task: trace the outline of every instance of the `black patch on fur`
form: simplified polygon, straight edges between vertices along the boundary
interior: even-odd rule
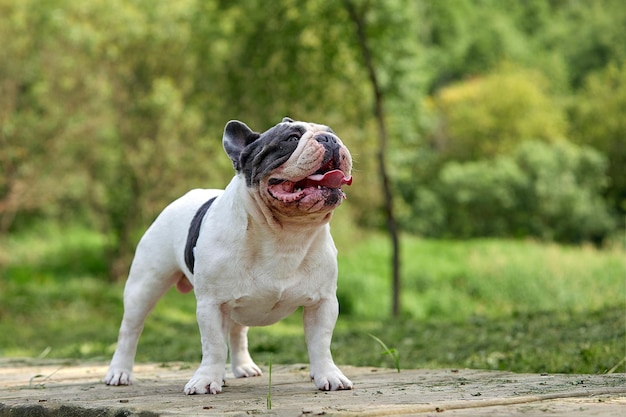
[[[288,160],[296,149],[300,138],[306,131],[305,127],[288,123],[282,123],[264,132],[261,137],[244,148],[239,158],[239,164],[245,176],[248,187],[258,185],[262,178]]]
[[[195,260],[194,250],[196,246],[200,231],[200,227],[203,219],[216,197],[213,197],[202,205],[195,214],[190,224],[184,253],[185,263],[193,275]]]

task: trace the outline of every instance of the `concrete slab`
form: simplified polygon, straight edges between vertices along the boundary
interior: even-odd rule
[[[228,377],[223,394],[187,396],[182,393],[182,388],[194,370],[192,365],[180,363],[140,364],[135,368],[136,383],[129,387],[107,387],[101,381],[108,367],[103,364],[2,360],[0,364],[0,416],[147,416],[244,416],[248,415],[301,416],[335,415],[340,416],[397,416],[420,415],[487,416],[547,415],[554,416],[626,416],[626,374],[590,375],[517,374],[513,373],[465,369],[455,370],[404,370],[399,373],[391,369],[341,367],[356,385],[353,391],[319,392],[309,380],[307,365],[273,366],[271,391],[272,409],[267,409],[268,376],[244,379]]]

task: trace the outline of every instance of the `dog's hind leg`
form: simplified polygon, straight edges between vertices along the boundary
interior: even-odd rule
[[[163,265],[163,259],[155,264],[148,264],[146,257],[136,256],[132,266],[124,292],[124,312],[118,338],[117,347],[111,362],[109,370],[104,380],[107,385],[132,385],[132,370],[139,338],[143,328],[145,319],[166,291],[182,278],[182,272],[178,271],[173,265]]]

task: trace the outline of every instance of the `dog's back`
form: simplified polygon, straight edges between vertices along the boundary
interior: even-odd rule
[[[189,278],[192,274],[185,262],[185,252],[181,249],[185,248],[189,233],[189,229],[193,219],[200,208],[208,201],[222,194],[224,190],[210,189],[193,189],[167,206],[154,221],[139,242],[130,272],[131,277],[137,269],[149,268],[155,272],[150,275],[159,280],[168,279],[173,274],[181,272]]]

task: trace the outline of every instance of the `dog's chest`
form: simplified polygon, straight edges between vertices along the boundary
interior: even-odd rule
[[[312,299],[308,297],[294,297],[284,293],[277,293],[271,294],[267,293],[240,297],[228,303],[231,318],[237,322],[249,326],[261,326],[273,324],[294,312],[299,306],[310,304]]]
[[[306,263],[297,268],[293,268],[285,261],[277,261],[272,267],[258,268],[249,270],[247,274],[243,275],[234,289],[231,300],[227,301],[225,306],[229,311],[232,319],[242,324],[252,326],[259,326],[272,324],[284,318],[294,312],[298,307],[311,305],[316,303],[328,293],[332,293],[332,289],[328,282],[327,273]]]

